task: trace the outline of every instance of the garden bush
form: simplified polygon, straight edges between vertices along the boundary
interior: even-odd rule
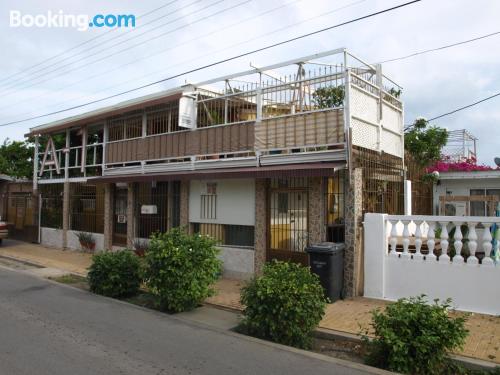
[[[468,333],[465,327],[465,323],[467,316],[463,314],[454,318],[448,314],[451,300],[447,300],[442,303],[435,299],[433,304],[428,304],[426,297],[422,296],[399,300],[395,303],[387,306],[384,312],[377,310],[372,313],[372,325],[375,337],[372,341],[365,337],[367,348],[367,364],[401,373],[416,374],[440,374],[447,373],[449,364],[448,351],[460,348],[464,343]]]
[[[160,309],[172,312],[178,312],[190,310],[196,307],[214,292],[211,286],[219,277],[221,270],[221,262],[217,257],[219,251],[215,246],[216,242],[210,237],[197,234],[189,235],[183,229],[175,228],[168,232],[154,234],[151,238],[146,256],[146,281],[151,293],[157,297],[157,304]]]
[[[141,281],[141,267],[139,259],[132,251],[125,250],[116,252],[106,252],[99,254],[93,256],[93,261],[87,276],[89,284],[90,290],[95,293],[112,297],[125,297],[135,295],[138,291]]]
[[[317,275],[311,273],[310,269],[294,263],[274,261],[265,265],[262,276],[254,278],[242,291],[241,302],[245,305],[244,316],[240,329],[248,334],[267,339],[280,343],[301,348],[310,348],[312,341],[312,333],[319,323],[323,316],[327,301]]]

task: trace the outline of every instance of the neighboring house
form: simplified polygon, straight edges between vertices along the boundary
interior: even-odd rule
[[[440,172],[439,179],[435,184],[434,189],[434,213],[437,215],[458,216],[495,216],[498,203],[500,200],[500,170],[490,170],[488,171],[461,171]]]
[[[38,227],[37,223],[38,219],[37,204],[36,205],[37,198],[33,196],[33,182],[23,179],[15,179],[9,176],[0,175],[0,215],[3,220],[7,222],[9,230],[9,237],[30,242],[38,242]]]
[[[434,185],[433,194],[433,211],[435,215],[458,216],[495,216],[500,197],[500,169],[495,169],[491,167],[477,164],[477,138],[466,129],[450,131],[447,143],[442,152],[442,160],[429,169],[438,172],[439,176]]]
[[[220,241],[225,275],[246,278],[261,270],[264,261],[275,258],[307,263],[305,248],[308,244],[325,241],[346,242],[344,276],[347,295],[359,294],[362,288],[361,225],[363,212],[402,213],[404,168],[403,103],[388,91],[398,86],[382,74],[381,66],[366,65],[343,49],[339,49],[196,84],[183,86],[32,128],[29,135],[36,138],[34,187],[41,196],[41,242],[47,245],[78,249],[75,231],[94,232],[99,249],[132,246],[134,238],[146,238],[156,231],[165,231],[174,226],[187,226],[190,231],[212,235]],[[328,64],[318,60],[328,58]]]

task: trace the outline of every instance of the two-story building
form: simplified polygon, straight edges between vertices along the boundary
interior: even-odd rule
[[[219,240],[227,276],[246,278],[259,271],[266,260],[276,258],[308,263],[304,248],[309,244],[325,241],[346,242],[345,281],[347,295],[357,294],[362,283],[361,217],[364,211],[402,213],[402,189],[404,176],[403,105],[399,98],[399,86],[383,75],[381,65],[373,66],[355,57],[343,48],[197,83],[186,85],[32,128],[29,135],[36,138],[34,189],[40,196],[40,236],[42,244],[65,248],[79,248],[75,232],[82,231],[94,233],[98,249],[111,249],[133,245],[134,240],[181,225],[192,231],[210,235]]]

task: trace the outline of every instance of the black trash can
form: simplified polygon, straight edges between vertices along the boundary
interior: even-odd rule
[[[343,243],[324,242],[322,243],[312,245],[306,248],[306,251],[309,255],[309,262],[311,269],[311,271],[319,276],[321,285],[322,285],[325,291],[325,295],[333,302],[341,298],[342,298],[343,284],[343,277],[344,255],[345,244]]]

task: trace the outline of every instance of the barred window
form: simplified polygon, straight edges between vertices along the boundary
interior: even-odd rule
[[[172,228],[180,226],[180,182],[176,181],[168,182],[156,182],[140,183],[136,185],[136,196],[137,236],[140,238],[149,238],[154,232],[165,232]]]
[[[39,190],[42,198],[41,203],[41,219],[40,223],[42,227],[61,229],[63,220],[63,194],[64,184],[44,184],[39,186]]]
[[[178,123],[178,116],[179,112],[178,101],[174,101],[176,102],[171,102],[158,106],[158,108],[152,108],[147,114],[147,135],[154,135],[175,132],[180,130]]]
[[[70,229],[78,231],[97,233],[104,233],[104,185],[93,185],[76,183],[70,185]]]
[[[203,223],[194,223],[191,223],[193,232],[203,235],[208,235],[216,240],[220,245],[235,246],[245,246],[254,247],[254,226],[221,224]]]
[[[134,115],[125,117],[117,118],[110,121],[108,131],[108,135],[109,141],[115,141],[140,137],[142,136],[142,114],[137,114],[139,115]]]

